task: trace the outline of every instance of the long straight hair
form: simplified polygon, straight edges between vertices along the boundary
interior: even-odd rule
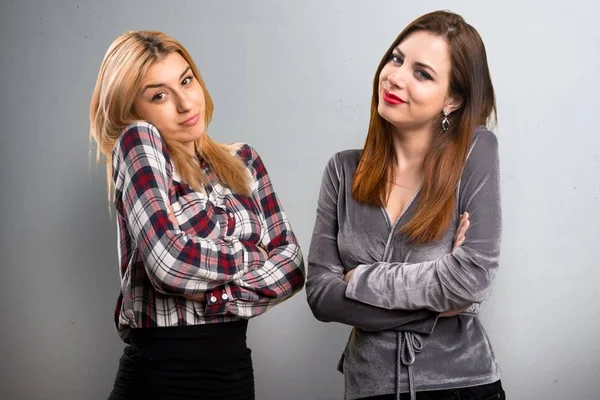
[[[409,239],[417,243],[431,242],[440,239],[451,223],[456,203],[456,189],[461,177],[476,126],[490,123],[496,119],[495,97],[488,66],[485,47],[479,33],[459,15],[446,11],[436,11],[422,16],[409,24],[397,37],[387,51],[379,64],[374,78],[369,129],[363,151],[353,180],[352,195],[360,203],[383,206],[389,197],[391,190],[388,180],[394,177],[396,160],[391,125],[379,115],[379,78],[382,70],[390,60],[393,49],[415,31],[426,31],[445,39],[448,44],[451,59],[450,94],[462,98],[462,105],[449,116],[450,128],[444,132],[441,128],[442,113],[433,124],[434,128],[432,144],[424,159],[422,167],[423,181],[415,215],[400,229]]]
[[[161,32],[151,31],[129,31],[119,36],[110,46],[103,60],[92,97],[90,107],[90,135],[97,143],[97,161],[101,162],[101,154],[106,158],[107,168],[107,184],[109,200],[112,196],[113,187],[112,176],[112,152],[116,142],[126,126],[140,120],[134,108],[134,101],[142,79],[150,66],[173,53],[178,53],[185,59],[202,88],[205,100],[205,122],[207,126],[211,121],[214,105],[201,76],[190,54],[178,41]],[[241,160],[230,153],[229,146],[216,143],[206,133],[194,142],[195,149],[212,168],[220,182],[227,186],[235,193],[250,195],[249,176]],[[207,183],[207,179],[194,160],[194,155],[189,153],[181,143],[163,138],[174,164],[182,180],[197,191],[201,191],[201,183]]]

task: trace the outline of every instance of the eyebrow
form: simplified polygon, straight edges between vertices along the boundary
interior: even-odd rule
[[[422,68],[428,69],[436,75],[438,75],[436,71],[430,66],[427,64],[420,62],[414,62],[414,66],[415,65]],[[400,54],[403,58],[405,58],[405,54],[398,48],[400,47],[397,47],[393,50]]]
[[[150,84],[145,86],[142,92],[142,94],[147,90],[149,89],[161,87],[165,86],[165,84],[163,83],[158,83],[156,84]],[[180,81],[184,76],[191,68],[189,65],[183,72],[180,76]]]

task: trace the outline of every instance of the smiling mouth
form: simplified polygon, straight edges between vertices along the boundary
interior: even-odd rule
[[[389,104],[395,105],[398,104],[402,104],[406,103],[406,102],[397,96],[396,96],[385,89],[383,89],[382,93],[382,97],[385,102]]]
[[[193,126],[197,124],[199,120],[199,113],[198,113],[181,123],[181,125],[188,126]]]

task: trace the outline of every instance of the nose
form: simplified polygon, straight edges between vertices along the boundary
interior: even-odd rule
[[[399,88],[405,88],[408,77],[407,75],[409,71],[408,70],[409,68],[404,65],[402,65],[395,68],[390,72],[388,76],[388,80],[390,84]]]
[[[185,113],[191,110],[192,108],[192,102],[187,93],[185,92],[180,91],[176,96],[176,101],[177,111],[180,113]]]

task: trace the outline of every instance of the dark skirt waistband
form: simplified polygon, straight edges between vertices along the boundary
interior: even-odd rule
[[[254,400],[254,381],[251,352],[246,346],[247,320],[241,321],[193,326],[132,329],[130,333],[130,345],[125,348],[119,364],[119,368],[109,400],[121,400],[142,398],[148,400],[190,400],[194,399],[217,400]]]
[[[129,333],[129,343],[132,347],[148,356],[157,356],[166,355],[170,357],[199,358],[218,358],[231,356],[236,357],[247,352],[246,344],[247,320],[239,321],[188,326],[152,328],[141,328],[131,329]]]

